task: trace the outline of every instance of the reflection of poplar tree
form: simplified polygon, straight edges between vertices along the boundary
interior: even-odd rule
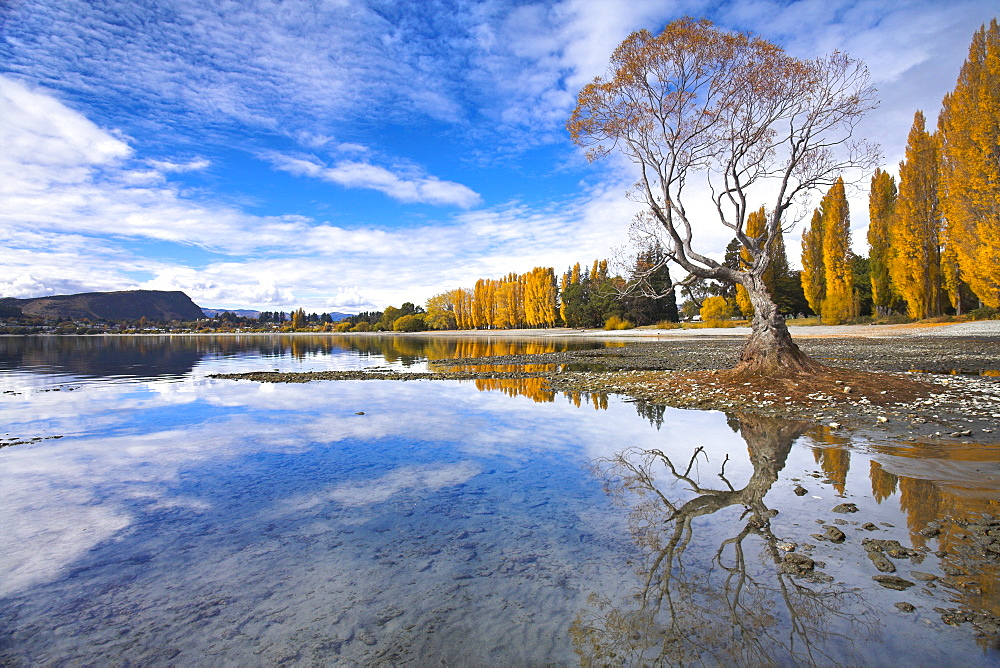
[[[878,504],[891,496],[896,492],[898,484],[898,478],[894,474],[887,472],[876,460],[870,460],[870,478],[873,496]]]

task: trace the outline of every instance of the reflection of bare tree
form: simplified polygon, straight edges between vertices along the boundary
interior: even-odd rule
[[[738,490],[727,480],[724,461],[717,477],[723,483],[712,488],[703,483],[696,464],[708,456],[700,446],[681,467],[662,451],[631,448],[594,464],[608,491],[631,505],[630,528],[644,557],[639,588],[630,602],[616,607],[610,599],[592,596],[592,607],[579,615],[572,626],[573,640],[584,664],[709,663],[744,665],[805,664],[851,662],[853,639],[864,624],[853,614],[866,609],[858,594],[813,579],[793,577],[794,569],[786,568],[769,520],[778,513],[767,507],[763,498],[777,479],[795,439],[804,432],[807,424],[748,415],[735,415],[739,430],[747,444],[753,471],[748,483]],[[744,512],[715,517],[710,525],[697,519],[740,505]],[[694,494],[683,501],[681,487]]]

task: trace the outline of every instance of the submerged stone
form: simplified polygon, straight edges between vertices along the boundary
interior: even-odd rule
[[[811,571],[815,568],[815,562],[809,557],[799,553],[786,553],[783,558],[779,568],[779,573],[794,575],[802,575]]]
[[[838,513],[852,513],[859,512],[858,506],[854,503],[842,503],[834,507],[831,511]]]
[[[884,573],[894,573],[896,569],[893,563],[881,552],[876,550],[866,552],[869,558],[878,570]]]
[[[874,580],[884,587],[900,591],[903,591],[915,585],[915,583],[895,575],[877,575],[872,577]]]
[[[835,543],[842,543],[847,538],[843,531],[833,526],[826,526],[823,538]]]

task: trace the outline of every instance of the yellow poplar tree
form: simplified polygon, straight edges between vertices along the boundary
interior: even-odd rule
[[[767,221],[766,209],[762,207],[758,210],[750,213],[747,218],[745,234],[749,237],[756,239],[763,238],[766,233]],[[752,317],[754,310],[747,289],[742,284],[736,283],[736,299],[737,305],[745,317]],[[772,297],[774,296],[775,280],[775,256],[779,251],[778,244],[771,244],[769,265],[762,278]],[[752,258],[746,247],[740,247],[740,263],[742,269],[752,266]],[[783,241],[779,233],[775,240],[780,242],[780,253],[784,253]]]
[[[987,28],[984,24],[973,37],[968,58],[963,65],[954,91],[945,97],[938,125],[940,140],[940,192],[942,213],[947,221],[945,263],[953,256],[964,279],[983,303],[994,308],[1000,307],[1000,27],[994,18]],[[954,282],[953,268],[945,283]]]
[[[530,273],[526,275],[524,304],[525,316],[525,321],[528,326],[544,326],[551,327],[555,320],[555,294],[554,271],[550,268],[535,267]]]
[[[890,278],[893,286],[907,303],[908,314],[913,318],[926,318],[941,314],[941,270],[940,243],[941,219],[938,204],[938,143],[936,137],[926,131],[924,113],[917,111],[908,138],[905,159],[900,165],[899,192],[890,225],[890,244],[893,249],[893,258],[890,267]]]
[[[891,262],[891,249],[889,231],[890,220],[893,213],[897,196],[896,182],[892,175],[877,168],[871,180],[871,187],[869,195],[869,227],[867,236],[869,245],[870,276],[873,303],[878,313],[885,315],[891,309],[895,299],[890,280],[889,269]]]
[[[458,328],[463,330],[475,328],[473,320],[473,292],[467,289],[460,289],[456,298],[455,307],[456,323]]]
[[[475,285],[472,320],[475,328],[489,327],[492,319],[491,312],[492,307],[491,303],[493,299],[491,285],[487,279],[478,279]]]
[[[512,303],[514,298],[511,281],[505,279],[498,282],[494,291],[495,301],[495,314],[491,325],[497,328],[508,328],[514,326],[510,318],[512,309],[514,308]]]
[[[801,242],[803,268],[800,278],[804,294],[811,308],[817,315],[821,315],[823,301],[825,297],[825,271],[823,257],[823,223],[821,211],[817,208],[813,214],[809,228],[803,230]]]
[[[843,179],[839,178],[821,201],[823,234],[822,239],[822,252],[825,280],[825,296],[822,302],[822,321],[827,324],[840,324],[854,315],[854,299],[852,265],[850,253],[850,222],[848,204]]]

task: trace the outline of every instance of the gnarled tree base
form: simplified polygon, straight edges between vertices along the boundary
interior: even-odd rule
[[[783,320],[778,318],[765,322],[755,319],[753,331],[743,346],[737,366],[731,370],[724,372],[731,380],[787,377],[820,374],[830,369],[826,366],[814,360],[801,351],[792,339]]]

